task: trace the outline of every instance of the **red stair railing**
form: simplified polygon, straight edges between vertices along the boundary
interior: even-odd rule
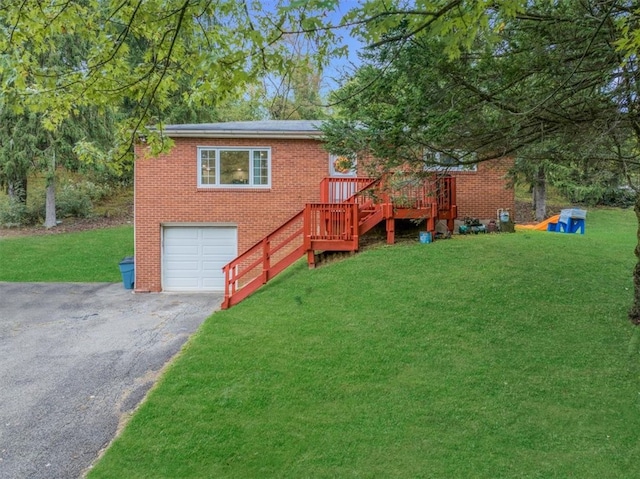
[[[225,278],[225,293],[221,308],[226,309],[240,302],[305,254],[305,247],[304,210],[297,214],[242,254],[223,267]]]
[[[348,199],[349,203],[330,203],[308,204],[304,209],[242,254],[223,267],[225,278],[225,294],[221,309],[227,309],[243,300],[301,257],[308,251],[330,249],[358,250],[358,203],[355,186],[343,187],[340,192],[355,191]],[[323,190],[326,194],[338,192],[338,188],[331,188],[332,184],[345,185],[344,181],[330,182],[325,182]],[[361,189],[375,181],[371,179],[354,182],[354,178],[349,178],[353,184]]]

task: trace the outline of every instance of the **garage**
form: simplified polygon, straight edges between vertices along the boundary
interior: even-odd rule
[[[162,278],[164,291],[224,291],[224,275],[221,268],[237,256],[237,226],[215,226],[164,226],[163,231],[163,249]]]

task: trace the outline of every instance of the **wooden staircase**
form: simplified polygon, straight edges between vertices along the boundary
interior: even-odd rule
[[[381,179],[367,178],[325,178],[321,183],[321,202],[306,204],[305,208],[222,268],[225,274],[225,295],[221,308],[226,309],[240,302],[300,258],[306,254],[309,266],[315,267],[315,252],[320,251],[356,252],[359,248],[360,237],[382,222],[386,222],[387,243],[393,244],[395,240],[395,219],[426,219],[426,231],[435,232],[435,222],[441,219],[446,220],[448,229],[453,232],[453,223],[457,215],[455,200],[456,196],[455,178],[447,176],[436,176],[419,182],[409,182],[401,188],[387,191]]]

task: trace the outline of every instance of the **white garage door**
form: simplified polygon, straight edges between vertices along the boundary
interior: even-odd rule
[[[204,227],[184,226],[166,226],[163,231],[163,289],[167,291],[224,291],[224,275],[222,271],[222,267],[237,256],[237,228],[229,226],[208,226]]]

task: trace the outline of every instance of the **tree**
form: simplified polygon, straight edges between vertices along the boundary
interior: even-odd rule
[[[189,104],[214,106],[229,96],[237,95],[239,88],[258,79],[266,72],[280,72],[289,70],[289,61],[285,45],[280,42],[284,29],[302,15],[303,7],[276,7],[248,1],[222,0],[215,2],[200,0],[82,0],[62,2],[42,2],[38,0],[6,0],[0,8],[0,103],[19,113],[25,110],[43,114],[43,127],[53,131],[77,109],[84,106],[105,107],[129,102],[130,116],[119,123],[119,150],[112,156],[119,159],[129,151],[135,132],[162,121],[154,113],[165,111],[175,95],[187,91]],[[40,55],[59,55],[61,47],[51,38],[72,36],[85,44],[87,53],[77,62],[53,65],[39,63]],[[320,57],[327,56],[331,34],[317,36]]]
[[[290,72],[294,64],[289,51],[277,42],[284,36],[282,28],[296,16],[296,8],[262,8],[260,4],[227,0],[216,3],[192,0],[117,1],[113,0],[86,0],[63,2],[43,2],[36,0],[9,0],[0,6],[0,114],[4,120],[0,133],[0,183],[18,200],[26,204],[26,180],[32,170],[41,169],[47,176],[47,226],[55,225],[55,172],[58,164],[73,159],[88,162],[107,162],[120,171],[130,167],[132,144],[138,133],[149,125],[171,122],[201,122],[264,117],[265,107],[254,96],[245,94],[267,73]],[[75,120],[84,121],[87,112],[99,112],[109,121],[116,117],[114,110],[119,109],[119,133],[107,145],[102,140],[104,135],[89,131],[93,122],[74,125]],[[156,150],[168,146],[157,132],[148,135]]]
[[[37,155],[39,124],[37,115],[25,113],[18,115],[6,110],[0,110],[0,184],[8,194],[11,200],[26,205],[27,197],[27,178],[34,167],[34,161]]]
[[[42,128],[48,124],[47,114],[34,106],[31,100],[18,89],[0,95],[0,116],[2,120],[0,131],[0,182],[4,183],[9,191],[20,192],[16,199],[26,205],[27,197],[27,178],[34,171],[44,172],[46,180],[46,211],[45,226],[48,228],[56,226],[55,178],[58,165],[76,171],[79,167],[79,161],[74,149],[76,143],[90,136],[94,143],[105,150],[112,140],[111,129],[114,124],[110,106],[99,110],[94,106],[76,106],[56,124],[55,128]],[[50,49],[46,52],[30,44],[28,53],[33,67],[52,75],[64,70],[82,68],[83,60],[89,48],[88,41],[69,31],[63,34],[53,32],[47,38]],[[6,19],[2,18],[0,25],[7,27]]]
[[[322,74],[314,68],[308,56],[301,56],[292,70],[276,78],[267,77],[266,81],[270,84],[266,87],[267,107],[270,119],[286,120],[306,119],[310,120],[326,118],[326,109],[323,105],[320,93]]]
[[[353,79],[341,89],[337,97],[344,120],[330,122],[326,131],[333,151],[365,149],[378,160],[378,167],[391,168],[402,162],[424,163],[429,157],[424,150],[449,153],[463,162],[475,162],[506,155],[517,156],[532,171],[532,179],[543,186],[544,162],[565,167],[580,162],[608,171],[624,171],[629,179],[637,178],[640,161],[638,154],[640,144],[638,72],[636,55],[620,50],[630,31],[637,31],[638,13],[632,2],[608,0],[596,1],[573,0],[564,2],[527,2],[511,16],[485,7],[486,27],[478,29],[464,48],[450,53],[449,37],[438,34],[430,19],[417,26],[412,12],[382,12],[380,18],[387,19],[392,13],[401,19],[386,36],[378,36]],[[633,323],[640,323],[640,269],[635,270],[636,298],[630,316]],[[456,19],[440,17],[441,21],[453,27]]]
[[[263,82],[263,92],[265,105],[269,118],[277,120],[294,120],[298,119],[315,120],[327,117],[327,109],[324,105],[321,92],[322,86],[322,69],[314,63],[311,53],[313,45],[303,39],[293,36],[286,36],[283,40],[289,47],[289,66],[287,70],[275,75],[265,75]]]

